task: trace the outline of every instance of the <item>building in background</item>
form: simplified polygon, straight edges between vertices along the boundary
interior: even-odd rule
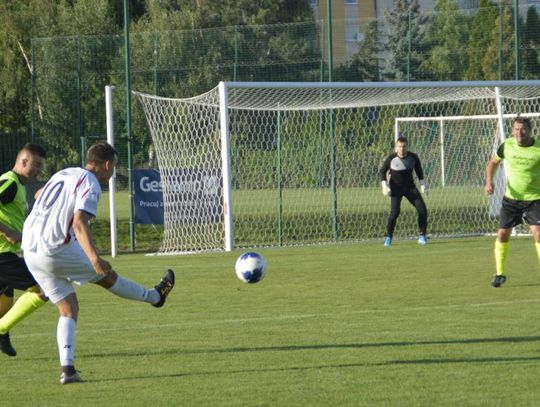
[[[351,57],[358,49],[358,42],[362,40],[363,36],[362,32],[370,21],[377,18],[376,0],[332,0],[331,2],[333,49],[333,59],[336,64],[341,64]],[[327,4],[326,0],[309,0],[316,20],[326,21],[327,11]],[[326,24],[323,24],[323,51],[326,55],[328,51],[327,44]]]
[[[369,22],[375,19],[383,22],[387,10],[393,8],[395,0],[331,0],[333,48],[333,59],[335,64],[340,64],[348,60],[358,49],[358,44],[364,37],[363,33]],[[327,7],[327,0],[309,0],[316,21],[326,21]],[[460,9],[467,10],[473,10],[479,7],[480,0],[456,0]],[[519,0],[520,14],[524,15],[530,6],[540,7],[540,0]],[[436,0],[418,0],[422,12],[429,13],[434,12]],[[327,25],[323,24],[322,28],[323,46],[323,52],[327,55]],[[499,0],[511,4],[515,0]]]

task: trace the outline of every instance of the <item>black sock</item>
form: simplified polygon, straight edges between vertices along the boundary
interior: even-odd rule
[[[69,365],[65,366],[61,366],[61,371],[69,376],[70,376],[76,373],[76,371],[73,365]]]

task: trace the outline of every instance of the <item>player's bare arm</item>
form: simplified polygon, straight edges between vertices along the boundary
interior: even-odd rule
[[[34,195],[34,199],[37,200],[43,191],[43,187],[40,188],[36,191]]]
[[[492,157],[489,161],[486,167],[486,172],[485,187],[484,189],[486,194],[491,195],[494,193],[494,186],[493,181],[498,165],[500,164],[501,160],[496,157]]]
[[[77,239],[81,247],[91,262],[97,274],[104,275],[108,274],[112,272],[112,267],[110,263],[100,257],[94,244],[89,226],[89,222],[93,217],[93,216],[83,211],[76,211],[73,222],[73,229]]]
[[[16,231],[12,229],[0,222],[0,233],[3,234],[10,243],[15,243],[21,240],[22,236],[21,232]]]

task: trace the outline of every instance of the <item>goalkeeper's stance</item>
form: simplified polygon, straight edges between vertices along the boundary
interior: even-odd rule
[[[426,235],[428,215],[426,205],[414,182],[413,175],[413,169],[418,177],[422,193],[427,194],[428,187],[424,177],[423,171],[419,157],[415,154],[408,151],[408,143],[406,137],[398,137],[395,143],[395,152],[389,155],[385,160],[380,170],[380,177],[383,194],[391,197],[391,208],[387,223],[387,231],[384,246],[392,246],[393,235],[400,212],[402,198],[404,197],[416,208],[418,215],[418,222],[419,234],[418,243],[422,245],[428,244]]]
[[[502,201],[500,213],[499,227],[495,244],[495,255],[496,273],[491,284],[496,289],[506,282],[506,259],[509,241],[513,227],[521,224],[524,218],[530,229],[534,239],[537,253],[540,259],[540,141],[534,139],[531,134],[531,124],[528,118],[516,117],[512,124],[512,137],[505,140],[498,148],[495,155],[488,162],[486,170],[485,192],[490,196],[494,191],[493,181],[496,170],[503,159],[505,160],[506,188]]]

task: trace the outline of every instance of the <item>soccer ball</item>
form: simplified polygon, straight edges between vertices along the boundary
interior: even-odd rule
[[[256,283],[263,279],[267,272],[267,261],[262,255],[254,252],[248,252],[239,256],[235,265],[235,271],[238,278],[245,283]]]

